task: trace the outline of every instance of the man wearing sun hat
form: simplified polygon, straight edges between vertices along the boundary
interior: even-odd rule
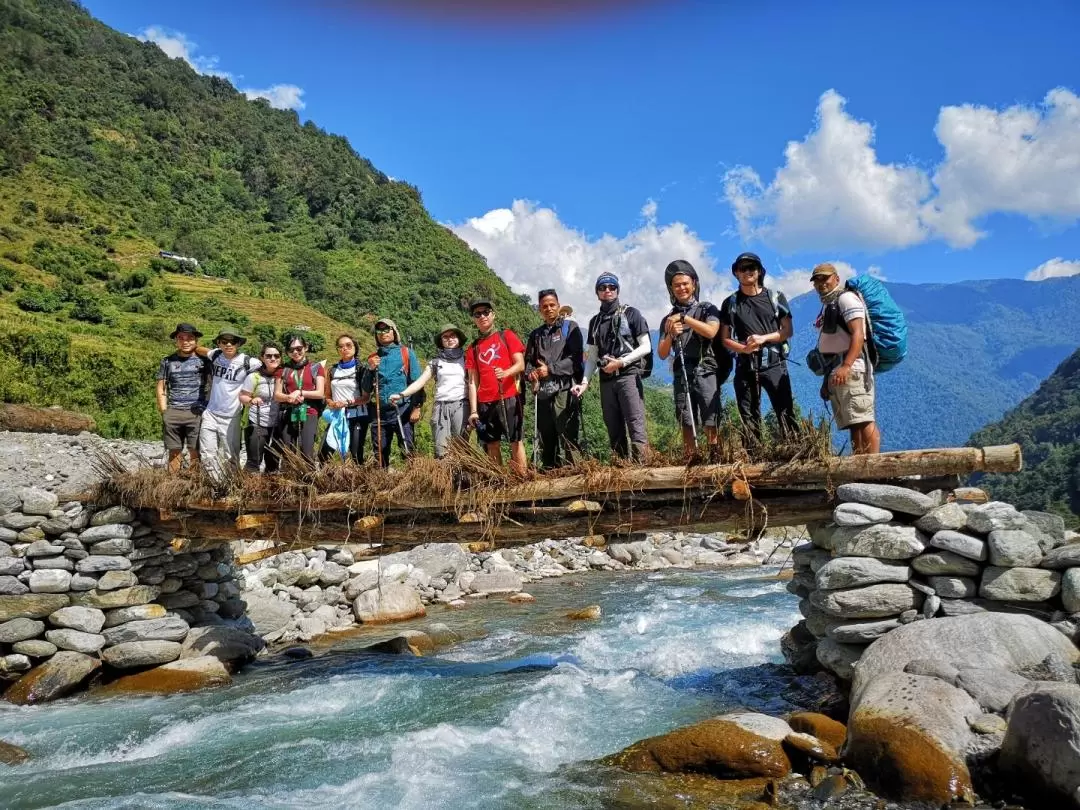
[[[174,353],[162,359],[156,377],[156,396],[158,409],[162,416],[163,438],[170,471],[177,472],[181,469],[183,449],[187,446],[192,467],[199,463],[199,439],[202,416],[206,406],[210,383],[210,362],[196,353],[198,340],[203,334],[191,323],[179,323],[170,336],[177,348]]]
[[[199,437],[201,458],[212,477],[220,477],[225,464],[235,466],[239,459],[241,440],[240,426],[242,406],[239,395],[248,374],[261,368],[261,361],[238,350],[247,341],[235,327],[227,326],[220,330],[214,340],[215,348],[208,350],[202,348],[195,350],[210,361],[212,382],[209,399],[202,420]]]

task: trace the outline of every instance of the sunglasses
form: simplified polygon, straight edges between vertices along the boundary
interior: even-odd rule
[[[237,339],[224,338],[219,338],[216,342],[220,345],[237,345]]]
[[[267,353],[263,355],[263,359],[270,360],[280,359],[281,355],[278,353]]]
[[[337,349],[340,350],[348,349],[350,348],[355,349],[354,345],[350,343],[337,344]]]
[[[736,273],[757,272],[758,268],[752,265],[747,265],[736,268]]]
[[[619,286],[612,284],[601,284],[596,286],[596,290],[599,292],[617,291]]]
[[[393,332],[393,328],[388,326],[378,326],[374,329],[377,334]]]
[[[483,318],[492,315],[493,311],[494,310],[488,309],[474,311],[472,314],[473,319]]]
[[[811,278],[811,283],[814,285],[818,285],[823,283],[827,281],[831,276],[822,276],[818,275],[820,276],[815,276]]]
[[[305,347],[301,345],[297,345],[289,348],[288,351],[290,354],[305,351]]]

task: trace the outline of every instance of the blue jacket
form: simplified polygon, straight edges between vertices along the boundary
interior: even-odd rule
[[[377,350],[380,362],[376,372],[366,371],[362,384],[363,389],[367,392],[373,392],[376,374],[378,378],[378,389],[380,408],[385,415],[388,411],[393,419],[392,407],[389,403],[389,397],[402,391],[423,372],[414,352],[398,343],[393,343],[386,346],[380,346]],[[408,356],[409,370],[408,376],[403,362],[403,355]],[[408,398],[398,405],[404,409],[405,405],[410,403]]]

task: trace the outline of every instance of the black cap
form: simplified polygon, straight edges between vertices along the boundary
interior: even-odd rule
[[[491,309],[494,309],[492,302],[486,298],[476,298],[471,301],[469,305],[469,310],[470,314],[479,307],[485,306]]]
[[[760,257],[756,254],[749,252],[745,252],[737,256],[731,266],[732,271],[735,271],[740,265],[747,264],[752,264],[762,268],[764,267]]]
[[[170,335],[170,339],[175,339],[179,333],[189,333],[198,338],[202,337],[203,333],[197,330],[195,326],[189,323],[179,323],[174,331]]]

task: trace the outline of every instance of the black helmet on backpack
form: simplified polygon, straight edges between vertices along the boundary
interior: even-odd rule
[[[760,271],[760,279],[764,279],[767,271],[758,255],[751,252],[745,252],[738,255],[731,266],[731,273],[736,276],[739,266],[749,264],[757,267]]]
[[[685,275],[689,277],[693,280],[695,288],[694,295],[698,296],[700,292],[700,284],[698,275],[695,269],[691,263],[682,259],[678,259],[669,263],[665,269],[664,273],[665,285],[669,292],[669,297],[672,304],[676,302],[671,290],[673,280],[676,275]]]

